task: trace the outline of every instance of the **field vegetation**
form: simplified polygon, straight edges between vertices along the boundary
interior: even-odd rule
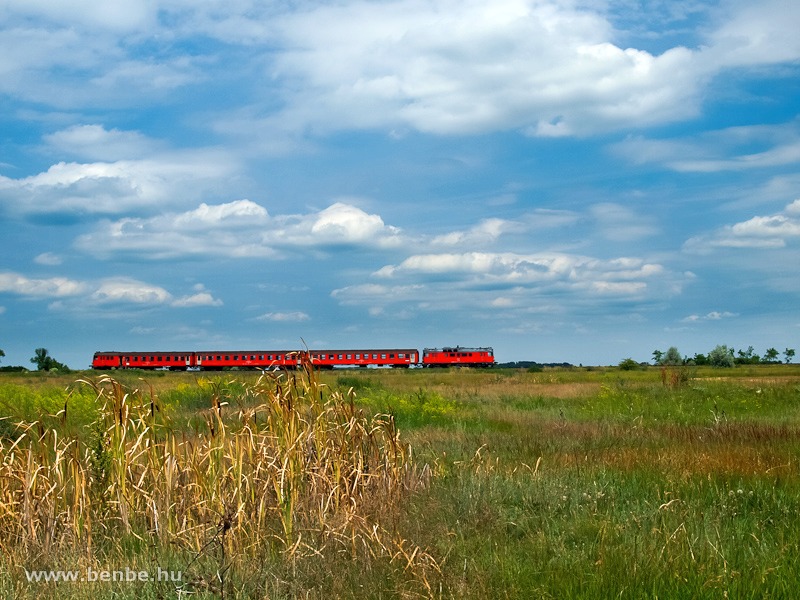
[[[3,373],[0,384],[0,596],[19,598],[362,598],[794,598],[800,569],[800,469],[800,365],[762,364],[733,367],[591,368],[401,371],[377,369],[316,373],[308,368],[289,374],[122,372],[102,374]],[[123,569],[181,572],[180,581],[30,582],[26,571]]]

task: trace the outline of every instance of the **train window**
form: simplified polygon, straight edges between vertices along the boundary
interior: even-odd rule
[[[358,354],[355,354],[355,358],[356,360],[360,360],[361,356],[360,353],[356,353]]]
[[[375,359],[379,358],[378,357],[378,355],[376,354],[372,354],[372,358]]]
[[[342,354],[338,354],[338,360],[342,360],[343,359],[343,355]]]
[[[390,355],[389,353],[389,358],[392,359],[396,358],[395,357],[395,356],[392,352]]]
[[[381,359],[386,359],[387,357],[388,356],[384,353],[381,354]]]

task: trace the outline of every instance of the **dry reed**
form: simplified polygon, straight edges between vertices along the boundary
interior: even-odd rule
[[[383,525],[381,514],[391,512],[403,495],[423,480],[414,466],[410,447],[401,442],[393,417],[384,414],[368,418],[355,406],[352,389],[347,393],[333,392],[319,382],[310,364],[304,364],[297,373],[266,372],[236,398],[226,398],[219,383],[212,386],[211,405],[192,428],[176,427],[166,418],[154,390],[130,390],[108,375],[79,381],[93,389],[101,409],[90,435],[64,436],[57,424],[18,423],[15,436],[0,439],[0,550],[25,562],[67,548],[81,552],[91,562],[95,545],[133,537],[164,547],[178,547],[198,557],[213,550],[222,556],[221,574],[239,558],[269,555],[294,560],[331,550],[350,552],[354,558],[370,561],[380,557],[400,566],[429,593],[428,574],[439,567],[430,555]],[[65,406],[58,421],[65,422],[69,406]]]

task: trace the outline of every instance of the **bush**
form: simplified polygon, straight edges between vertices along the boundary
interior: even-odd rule
[[[733,367],[735,362],[732,351],[725,345],[719,345],[709,352],[707,360],[709,365],[716,367],[724,367],[726,368]]]

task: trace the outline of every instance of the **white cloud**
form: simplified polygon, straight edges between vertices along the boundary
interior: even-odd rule
[[[41,265],[50,266],[57,266],[63,263],[63,259],[58,255],[50,252],[46,252],[35,256],[34,262]]]
[[[611,147],[614,152],[636,164],[659,163],[676,172],[707,173],[771,168],[800,163],[800,122],[796,120],[778,125],[765,125],[736,127],[706,132],[695,137],[665,140],[650,140],[637,136],[629,138]]]
[[[392,248],[401,244],[404,238],[398,228],[385,225],[380,216],[368,213],[352,205],[338,202],[320,211],[302,215],[283,215],[271,216],[265,208],[249,200],[239,200],[217,205],[202,204],[196,209],[182,213],[167,213],[147,219],[139,218],[127,218],[101,224],[93,232],[79,237],[75,242],[79,249],[103,256],[121,252],[138,254],[151,259],[159,259],[198,255],[244,257],[283,258],[282,250],[302,247],[323,249],[335,246],[361,246],[379,248]]]
[[[180,204],[198,195],[209,185],[233,174],[235,167],[227,157],[203,150],[183,154],[174,153],[141,160],[122,160],[114,162],[74,163],[59,162],[42,173],[18,179],[0,176],[0,205],[5,204],[14,214],[29,215],[68,214],[72,216],[86,214],[118,214],[130,211],[152,210],[168,201],[171,205]]]
[[[479,224],[466,231],[456,231],[446,234],[434,237],[430,242],[435,246],[451,246],[466,245],[473,246],[490,244],[494,242],[504,234],[511,232],[521,232],[525,230],[523,224],[497,218],[490,218],[481,221]]]
[[[798,201],[794,201],[781,213],[763,216],[755,216],[745,221],[723,227],[711,233],[690,238],[684,244],[684,250],[691,253],[708,253],[717,249],[726,248],[775,249],[786,247],[791,241],[800,238],[800,218],[796,217]]]
[[[800,20],[800,4],[792,0],[764,0],[756,4],[745,2],[734,2],[728,18],[721,26],[711,33],[709,46],[703,51],[703,58],[717,64],[721,67],[750,66],[797,60],[800,56],[800,40],[797,35],[797,24]]]
[[[662,265],[630,257],[603,259],[564,253],[519,254],[513,253],[470,252],[414,255],[396,265],[388,265],[375,272],[372,276],[385,280],[399,280],[397,285],[368,284],[343,288],[334,292],[333,297],[345,303],[383,309],[390,305],[422,311],[457,310],[475,310],[487,317],[486,307],[497,309],[504,315],[532,311],[554,313],[553,298],[562,307],[583,305],[592,306],[595,311],[599,305],[659,300],[680,292],[687,277],[668,272]]]
[[[310,316],[304,312],[300,311],[291,311],[287,312],[269,312],[257,317],[257,320],[276,322],[302,322],[310,320]]]
[[[690,116],[697,111],[699,91],[706,70],[691,51],[677,47],[657,56],[641,50],[617,47],[612,43],[613,27],[601,13],[567,4],[512,0],[423,1],[402,0],[382,3],[355,2],[320,6],[277,19],[276,25],[285,50],[276,53],[273,76],[283,83],[286,107],[279,115],[261,120],[261,125],[276,131],[289,129],[321,132],[347,128],[385,128],[410,127],[427,133],[462,134],[514,129],[540,136],[564,136],[670,121]]]
[[[107,29],[118,31],[129,31],[139,29],[153,22],[159,2],[149,0],[134,2],[127,0],[74,0],[68,3],[52,2],[48,0],[4,0],[4,12],[30,17],[34,15],[59,24],[72,23],[89,27]]]
[[[733,318],[739,316],[737,313],[726,311],[713,311],[703,315],[692,314],[681,320],[686,322],[718,321],[724,319]]]
[[[309,220],[304,220],[305,225],[311,224],[306,243],[319,244],[347,244],[376,243],[381,247],[395,246],[401,243],[400,230],[394,227],[386,226],[380,216],[373,214],[369,214],[354,206],[343,203],[337,202],[315,215]]]
[[[189,296],[185,296],[175,300],[171,304],[172,306],[177,307],[217,306],[222,306],[224,301],[214,298],[209,292],[199,292]]]
[[[56,277],[37,279],[28,277],[12,272],[0,272],[0,291],[38,298],[57,298],[80,295],[86,291],[87,287],[85,283],[64,277]]]
[[[43,139],[53,150],[85,159],[99,161],[111,161],[140,158],[159,150],[161,144],[135,131],[123,131],[116,129],[107,130],[101,125],[91,124],[89,125],[75,125],[53,133],[45,135]]]
[[[163,288],[132,279],[124,278],[105,280],[99,286],[90,296],[90,300],[101,304],[121,302],[139,304],[163,304],[169,302],[172,298],[171,294]]]

